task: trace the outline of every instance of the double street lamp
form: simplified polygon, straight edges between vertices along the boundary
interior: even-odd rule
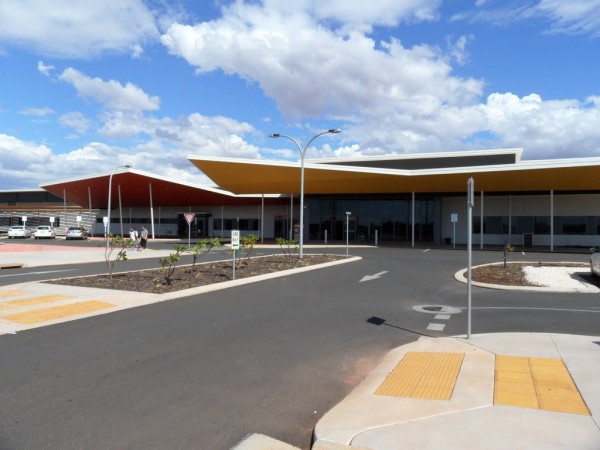
[[[342,131],[339,129],[331,129],[319,133],[313,136],[303,148],[301,146],[297,140],[290,136],[278,133],[269,134],[269,137],[274,138],[286,138],[294,142],[300,152],[301,158],[301,177],[300,196],[299,243],[299,258],[303,259],[303,240],[304,218],[304,159],[306,151],[310,145],[315,139],[324,134],[336,134]]]
[[[131,168],[131,165],[123,165],[119,166],[112,171],[109,178],[108,198],[107,215],[107,231],[106,248],[109,249],[110,233],[110,222],[111,208],[112,186],[112,180],[113,176],[119,169],[124,168],[128,169]]]

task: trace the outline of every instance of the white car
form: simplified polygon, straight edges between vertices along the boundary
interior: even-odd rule
[[[32,233],[31,229],[25,226],[19,225],[21,226],[13,226],[9,229],[8,234],[9,239],[11,238],[15,238],[19,237],[24,238],[30,238],[32,234]]]
[[[33,235],[35,239],[45,238],[54,239],[56,236],[54,229],[51,228],[53,227],[47,226],[38,226],[34,232]]]
[[[595,248],[591,250],[593,251],[593,252],[590,258],[590,268],[592,273],[598,276],[600,276],[600,248]]]

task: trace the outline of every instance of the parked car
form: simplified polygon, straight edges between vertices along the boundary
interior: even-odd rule
[[[34,232],[33,233],[34,238],[36,239],[45,238],[54,239],[56,235],[54,230],[52,227],[48,226],[38,226]]]
[[[66,240],[75,239],[87,239],[88,237],[88,231],[83,227],[70,227],[67,229],[66,236]]]
[[[595,247],[597,248],[592,248],[591,251],[593,252],[590,258],[590,268],[592,273],[598,276],[600,276],[600,247]]]
[[[30,228],[20,225],[22,226],[13,226],[9,229],[8,234],[9,239],[11,238],[15,238],[19,237],[24,238],[30,238],[32,234],[32,230]]]

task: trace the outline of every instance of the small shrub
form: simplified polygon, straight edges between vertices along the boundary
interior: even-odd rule
[[[164,279],[167,285],[171,285],[172,279],[176,266],[180,259],[181,254],[185,252],[188,249],[184,246],[179,245],[175,247],[175,253],[171,253],[168,258],[161,258],[160,261],[161,269],[160,269],[164,276]]]
[[[218,248],[222,247],[222,245],[218,238],[214,238],[210,240],[203,239],[198,242],[195,246],[187,250],[192,255],[193,261],[192,267],[195,266],[198,259],[204,256],[208,253],[214,248]]]
[[[241,257],[245,259],[247,263],[250,258],[250,256],[253,251],[258,240],[258,236],[253,234],[249,234],[240,238],[240,248],[242,253]]]
[[[291,263],[292,257],[293,257],[292,250],[294,254],[298,251],[298,246],[295,240],[291,239],[286,239],[279,237],[281,238],[276,238],[276,242],[280,247],[284,255],[288,259],[288,263]]]
[[[506,270],[507,266],[507,262],[508,254],[513,252],[515,249],[515,247],[509,244],[505,244],[504,246],[503,253],[503,258],[504,262],[503,266]]]

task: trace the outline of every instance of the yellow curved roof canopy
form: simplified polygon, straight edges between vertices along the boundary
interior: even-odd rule
[[[446,192],[465,192],[468,178],[474,177],[476,191],[497,192],[565,191],[600,191],[600,159],[582,158],[565,160],[520,162],[513,164],[432,170],[396,170],[309,163],[305,165],[305,179],[304,188],[306,194],[351,194],[419,192],[423,193]],[[279,163],[247,160],[200,158],[189,158],[191,162],[221,187],[236,194],[278,193],[283,194],[289,193],[298,194],[300,190],[300,163]]]

